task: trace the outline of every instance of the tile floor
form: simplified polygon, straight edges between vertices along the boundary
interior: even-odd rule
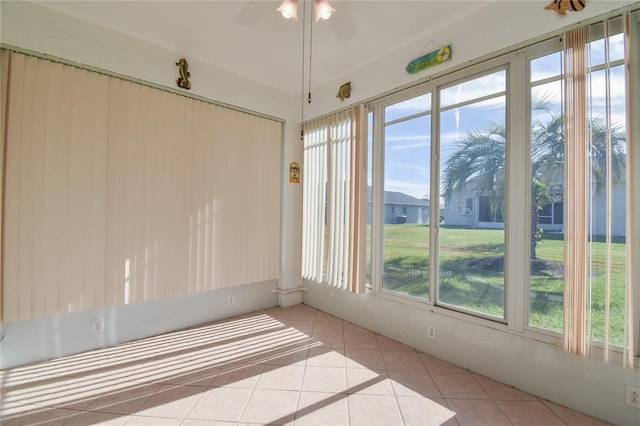
[[[87,425],[92,424],[159,425],[227,425],[231,424],[358,425],[601,425],[606,423],[502,384],[307,306],[299,305],[288,309],[274,308],[202,326],[28,366],[2,371],[2,425]]]

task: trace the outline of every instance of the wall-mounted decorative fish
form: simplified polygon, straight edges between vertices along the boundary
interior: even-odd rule
[[[547,10],[553,10],[562,15],[565,15],[567,10],[570,11],[581,11],[586,5],[586,0],[554,0],[544,8]]]
[[[442,63],[451,59],[452,51],[451,45],[447,45],[439,49],[417,58],[409,62],[405,69],[408,73],[413,74],[438,64]]]
[[[181,58],[175,65],[179,67],[179,77],[176,81],[178,87],[185,89],[191,89],[191,84],[188,78],[190,77],[190,73],[188,70],[188,63],[185,58]]]
[[[340,86],[338,93],[335,97],[339,97],[342,102],[345,98],[349,98],[351,93],[351,82],[348,82]]]

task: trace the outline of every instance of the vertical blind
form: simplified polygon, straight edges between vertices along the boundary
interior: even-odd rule
[[[304,124],[304,159],[305,173],[303,189],[303,232],[302,273],[304,278],[357,292],[363,291],[365,286],[364,271],[366,243],[366,143],[365,114],[363,106],[356,106],[347,110]]]
[[[638,311],[640,302],[639,294],[634,292],[634,282],[638,282],[639,268],[634,262],[637,256],[636,247],[637,236],[640,229],[638,225],[640,214],[638,208],[637,183],[640,172],[632,167],[626,167],[626,179],[628,183],[627,194],[627,202],[629,206],[626,223],[628,247],[626,255],[626,277],[625,320],[624,325],[625,333],[623,351],[623,363],[626,367],[634,368],[634,360],[639,346],[638,335],[640,324]],[[624,16],[625,58],[625,65],[628,71],[626,75],[626,85],[628,94],[638,90],[639,79],[632,77],[640,75],[640,70],[631,68],[632,49],[631,44],[631,13],[626,12]],[[638,143],[634,144],[630,141],[636,141],[639,134],[635,134],[638,128],[637,119],[639,112],[637,103],[630,101],[627,106],[627,155],[636,165],[639,157]],[[638,65],[637,59],[634,64]],[[638,15],[637,11],[634,16]]]
[[[585,263],[587,256],[587,208],[586,131],[586,70],[587,64],[585,47],[587,42],[587,27],[581,27],[566,33],[564,38],[565,48],[565,74],[566,144],[566,165],[565,172],[567,217],[572,219],[566,224],[565,231],[566,250],[565,255],[565,349],[579,355],[586,355],[587,269]]]
[[[566,181],[566,210],[567,224],[565,232],[565,323],[564,346],[566,351],[586,357],[593,353],[595,337],[596,309],[603,325],[602,348],[603,359],[608,362],[613,345],[610,341],[610,331],[612,326],[611,297],[613,285],[624,286],[625,308],[623,362],[625,366],[633,368],[635,351],[637,346],[636,311],[634,289],[635,264],[629,259],[634,259],[634,194],[637,182],[633,177],[635,173],[630,165],[634,163],[632,123],[637,113],[627,95],[626,111],[625,146],[621,148],[615,146],[612,130],[617,124],[612,109],[612,65],[610,61],[610,22],[606,18],[602,23],[602,46],[604,62],[599,68],[602,82],[598,82],[590,56],[590,43],[592,39],[589,26],[577,28],[564,34],[565,93]],[[627,210],[625,249],[627,261],[624,267],[624,282],[616,282],[613,255],[614,236],[613,226],[616,215],[613,199],[616,185],[620,184],[616,175],[620,160],[626,163],[623,170]],[[605,214],[602,218],[596,212],[595,187],[603,186]],[[630,62],[631,54],[627,51],[625,56],[626,80],[626,93],[631,94],[631,77],[634,72]],[[604,250],[596,250],[593,244],[596,227],[602,227]],[[593,127],[597,120],[602,120],[606,131],[603,140],[598,140]],[[624,18],[625,47],[629,49],[630,15],[628,11]],[[604,277],[597,281],[593,272],[596,261],[604,264]],[[591,296],[596,292],[604,292],[604,307],[596,306]],[[595,97],[604,98],[605,111],[594,111]],[[603,154],[604,162],[598,165],[595,153],[599,149]]]
[[[188,294],[278,278],[279,266],[280,181],[281,122],[261,117],[86,70],[2,50],[2,100],[6,118],[3,142],[5,153],[4,237],[2,283],[2,321],[11,321],[152,300],[175,295]]]

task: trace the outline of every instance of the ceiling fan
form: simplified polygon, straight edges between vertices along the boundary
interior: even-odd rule
[[[254,0],[249,0],[238,13],[235,18],[236,22],[245,26],[253,26],[266,14],[277,11],[286,19],[291,19],[297,21],[299,6],[308,3],[313,3],[315,15],[315,21],[326,20],[329,26],[340,42],[344,42],[352,40],[357,34],[357,30],[351,17],[347,2],[342,2],[337,11],[331,5],[328,0],[281,0],[279,7],[275,8],[273,4],[278,2]]]

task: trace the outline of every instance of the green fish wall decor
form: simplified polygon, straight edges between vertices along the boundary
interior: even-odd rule
[[[452,51],[451,45],[447,45],[439,49],[417,58],[409,62],[405,69],[408,73],[413,74],[423,70],[447,61],[451,59]]]

